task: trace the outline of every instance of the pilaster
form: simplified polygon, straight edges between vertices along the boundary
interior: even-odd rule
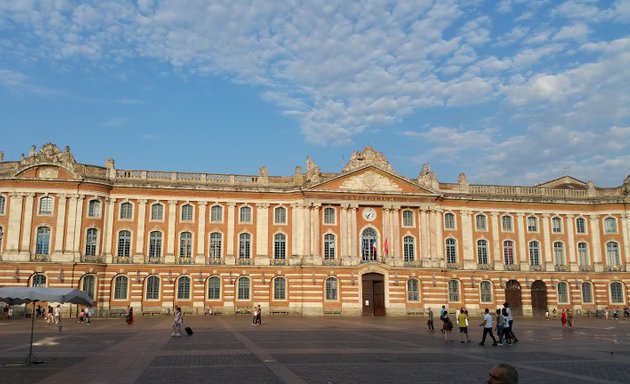
[[[28,260],[30,256],[31,252],[31,241],[32,235],[33,217],[34,201],[35,193],[25,193],[24,216],[24,220],[22,224],[22,243],[19,249],[19,258],[23,260]]]
[[[167,253],[165,256],[165,263],[168,264],[174,263],[176,255],[175,252],[177,242],[176,229],[175,231],[176,219],[176,215],[177,201],[171,200],[168,203],[167,228]]]
[[[208,241],[208,237],[206,233],[206,227],[207,219],[206,215],[208,202],[204,201],[197,202],[198,217],[197,240],[197,249],[195,259],[195,264],[205,264],[205,251],[208,247],[210,245],[205,243]]]
[[[134,259],[134,263],[144,263],[145,259],[144,255],[146,254],[144,245],[145,241],[146,215],[146,206],[148,201],[146,199],[138,200],[137,229],[136,238],[136,243]]]
[[[228,202],[227,205],[228,209],[227,222],[227,227],[226,250],[226,264],[231,265],[235,265],[236,260],[235,259],[235,211],[236,203],[232,202]]]
[[[591,232],[594,272],[602,272],[604,267],[602,257],[602,248],[600,233],[600,229],[599,218],[597,214],[593,214],[589,216]]]

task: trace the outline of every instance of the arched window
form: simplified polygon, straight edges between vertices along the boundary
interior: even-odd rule
[[[476,229],[479,231],[486,231],[487,229],[487,227],[486,216],[482,214],[478,214],[476,217]]]
[[[128,284],[128,280],[127,276],[122,275],[118,275],[114,280],[114,300],[123,300],[127,299]]]
[[[274,235],[274,259],[277,260],[285,260],[286,258],[286,235],[285,235],[281,233],[278,233]]]
[[[625,303],[624,294],[624,287],[622,283],[620,282],[612,282],[610,285],[610,302],[613,304],[623,304]]]
[[[514,265],[514,245],[513,241],[509,240],[505,240],[503,244],[503,248],[504,264],[507,265]]]
[[[558,303],[561,304],[568,304],[569,302],[569,288],[568,283],[564,282],[559,282],[557,286]]]
[[[324,208],[324,224],[335,224],[336,220],[335,219],[335,209],[331,207],[328,207]]]
[[[95,218],[100,216],[100,201],[95,199],[94,200],[90,200],[88,204],[88,217]]]
[[[552,232],[555,233],[562,233],[562,219],[559,217],[553,217],[552,220]]]
[[[52,214],[53,206],[53,198],[49,196],[45,196],[40,199],[39,210],[39,214],[42,215],[48,215]]]
[[[250,259],[251,253],[251,235],[247,233],[241,233],[239,236],[239,259]]]
[[[149,262],[153,263],[157,263],[161,262],[162,238],[162,232],[158,231],[151,231],[149,237]]]
[[[578,254],[578,260],[579,266],[589,266],[590,264],[589,254],[588,249],[588,244],[584,242],[580,242],[577,244]]]
[[[49,255],[50,243],[50,228],[46,227],[37,227],[36,244],[36,248],[35,253],[38,255]]]
[[[538,222],[537,217],[533,216],[529,216],[527,219],[527,224],[528,232],[537,232],[538,230]]]
[[[375,229],[371,228],[367,228],[363,230],[361,237],[362,251],[362,261],[377,261],[377,235]]]
[[[565,266],[566,264],[563,243],[559,242],[554,242],[553,246],[554,250],[555,264],[557,266]]]
[[[192,233],[190,232],[182,232],[180,235],[180,239],[179,254],[180,258],[190,258],[192,255]]]
[[[485,265],[489,264],[488,255],[488,249],[487,240],[482,239],[477,241],[477,252],[478,264]]]
[[[210,259],[216,262],[221,259],[222,251],[222,234],[218,232],[214,232],[210,234],[209,249],[209,255]]]
[[[411,210],[407,209],[402,211],[402,226],[405,227],[414,227],[414,212]]]
[[[327,301],[337,301],[338,299],[338,282],[336,278],[332,277],[328,277],[325,281],[325,296]]]
[[[221,296],[221,279],[217,276],[213,276],[208,279],[208,299],[211,300],[220,300]]]
[[[120,219],[125,220],[129,220],[133,218],[133,204],[129,202],[123,202],[120,207]]]
[[[513,231],[512,217],[508,215],[504,215],[503,217],[502,215],[502,230],[505,232],[509,232]]]
[[[593,303],[593,291],[592,284],[589,282],[584,282],[581,284],[582,298],[582,302],[585,303]]]
[[[147,278],[146,283],[146,299],[149,300],[157,300],[159,299],[160,289],[160,279],[158,276],[152,275]]]
[[[162,221],[163,219],[163,212],[164,208],[162,204],[158,203],[156,203],[151,206],[151,220],[158,221]]]
[[[274,280],[273,286],[274,292],[274,300],[286,300],[286,279],[283,277],[276,277]]]
[[[449,212],[444,214],[444,225],[445,229],[455,229],[455,218],[454,214]]]
[[[82,290],[84,291],[93,299],[97,296],[95,295],[96,281],[96,277],[97,276],[89,274],[91,275],[85,275],[82,279]]]
[[[191,285],[190,278],[187,276],[183,276],[178,279],[177,290],[177,299],[180,300],[189,300],[190,298],[190,293]]]
[[[222,206],[218,205],[213,205],[211,208],[211,212],[210,221],[213,223],[221,223],[223,220],[223,210]]]
[[[131,232],[127,230],[123,230],[119,232],[118,240],[117,257],[129,257],[130,255],[131,236]]]
[[[456,240],[453,238],[447,238],[445,242],[446,246],[446,253],[447,263],[451,264],[457,262],[457,253]]]
[[[404,261],[407,262],[411,262],[415,260],[415,241],[414,237],[410,236],[405,236],[403,239],[403,251]]]
[[[274,211],[274,224],[286,224],[287,222],[287,212],[286,208],[282,207],[276,207]]]
[[[184,204],[181,208],[181,221],[186,221],[188,222],[193,221],[193,206],[190,204]]]
[[[418,279],[412,278],[410,278],[407,282],[407,297],[408,301],[415,302],[419,301],[419,284]]]
[[[529,242],[529,253],[530,265],[533,266],[540,266],[540,245],[538,241],[533,241]]]
[[[608,267],[610,267],[614,268],[619,267],[621,263],[620,258],[619,251],[619,247],[617,242],[612,242],[612,241],[606,243],[606,247],[607,263]]]
[[[237,295],[238,300],[249,300],[250,298],[250,279],[247,277],[242,277],[238,279],[238,297]]]
[[[489,281],[485,280],[480,282],[480,302],[485,303],[491,303],[492,301],[492,283]]]
[[[43,274],[34,274],[32,278],[32,287],[46,287],[47,279],[45,275]]]
[[[613,217],[608,217],[604,219],[604,232],[607,233],[615,233],[617,232],[616,219]]]
[[[324,235],[324,259],[327,260],[334,260],[335,258],[335,235],[330,233]]]
[[[89,228],[87,231],[86,241],[85,248],[85,256],[95,256],[97,252],[98,230],[95,228]]]
[[[460,300],[460,288],[459,281],[454,279],[450,280],[449,279],[448,286],[449,301],[452,302],[459,302]]]
[[[576,231],[578,234],[582,234],[586,233],[586,222],[584,218],[578,217],[580,218],[576,218]]]
[[[244,206],[240,208],[239,222],[242,223],[251,223],[252,221],[252,211],[251,207],[245,206]]]

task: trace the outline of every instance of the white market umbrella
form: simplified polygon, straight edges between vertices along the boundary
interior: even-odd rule
[[[0,301],[4,301],[10,305],[16,305],[28,303],[33,303],[43,301],[61,303],[69,303],[92,306],[92,300],[86,292],[77,289],[67,288],[22,287],[2,287],[0,290]],[[29,365],[35,362],[32,350],[33,344],[33,338],[35,315],[35,307],[33,304],[30,345],[29,353],[24,364]]]

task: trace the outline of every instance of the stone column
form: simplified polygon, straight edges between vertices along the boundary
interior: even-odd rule
[[[176,252],[177,237],[176,230],[176,215],[177,201],[171,200],[168,203],[167,230],[167,253],[165,259],[165,263],[170,264],[175,262]]]
[[[301,241],[299,240],[303,238],[302,232],[303,228],[301,219],[301,206],[299,203],[291,204],[292,225],[291,244],[291,254],[295,256],[302,255],[301,245]]]
[[[574,229],[574,215],[567,214],[567,232],[568,238],[567,243],[568,241],[567,248],[567,257],[568,255],[567,265],[570,271],[579,271],[576,254],[576,249]]]
[[[597,214],[593,214],[589,216],[591,233],[593,257],[593,263],[595,272],[603,272],[602,247],[600,235],[600,231],[599,218]]]
[[[462,242],[463,262],[462,264],[464,269],[470,269],[474,270],[477,269],[477,264],[476,260],[474,256],[473,236],[472,215],[471,211],[467,210],[462,210],[461,214],[462,218],[462,226],[461,230],[462,236]]]
[[[423,259],[423,266],[427,267],[431,265],[425,264],[425,260],[430,259],[430,253],[428,249],[428,230],[427,211],[426,207],[422,207],[420,210],[420,215],[418,233],[420,252],[419,258]]]
[[[53,256],[56,262],[59,259],[64,251],[64,235],[65,231],[66,215],[67,195],[63,194],[59,194],[57,197],[57,219],[55,231],[54,251]]]
[[[378,258],[389,264],[390,260],[387,260],[384,251],[384,244],[386,239],[391,246],[393,230],[392,225],[392,209],[390,205],[387,205],[382,208],[383,215],[382,213],[381,227],[382,225],[381,237],[378,241],[377,247],[378,245],[377,254]]]
[[[236,203],[232,202],[227,202],[228,210],[227,221],[226,256],[226,264],[231,265],[235,265],[235,248],[234,244],[235,240],[235,211]]]
[[[59,255],[59,259],[54,261],[68,262],[72,260],[65,254],[72,250],[74,244],[76,223],[77,223],[78,206],[83,203],[85,197],[83,195],[71,194],[69,196],[69,200],[67,204],[67,216],[68,218],[66,223],[67,229],[65,232],[65,243],[63,246],[62,254]],[[57,228],[58,231],[64,232],[64,228]],[[60,211],[58,214],[62,214]]]
[[[495,269],[500,270],[504,270],[503,263],[503,259],[501,249],[501,243],[499,233],[499,224],[500,218],[498,213],[493,212],[490,214],[491,218],[491,223],[492,237],[493,239],[492,244],[489,248],[489,252],[492,252],[489,256],[489,260],[493,260]]]
[[[622,260],[625,260],[626,271],[630,271],[630,214],[626,213],[621,213],[621,227],[623,242],[623,256]]]
[[[106,213],[104,221],[103,242],[103,252],[104,262],[109,263],[113,262],[112,248],[112,244],[114,235],[113,230],[114,214],[116,199],[114,198],[107,198],[106,201]]]
[[[5,253],[3,254],[3,258],[5,261],[14,260],[18,260],[19,242],[19,238],[21,231],[22,214],[24,199],[24,194],[20,193],[9,193],[10,202],[9,207],[8,225],[4,229],[4,240],[6,243]]]
[[[136,241],[135,254],[133,258],[133,263],[145,263],[145,254],[148,254],[144,248],[145,241],[146,215],[146,207],[148,200],[144,199],[140,199],[138,202],[137,225]]]
[[[518,261],[520,265],[520,269],[523,271],[528,270],[527,246],[525,238],[525,225],[526,227],[525,214],[523,213],[516,213],[516,224],[518,232]]]
[[[256,239],[255,260],[255,265],[269,265],[269,261],[270,257],[269,252],[269,210],[270,204],[266,203],[256,203],[257,210],[256,233]]]
[[[302,238],[303,246],[303,257],[309,257],[312,255],[311,242],[311,225],[310,208],[310,204],[306,204],[303,209],[302,214],[300,217],[303,222],[303,234]]]
[[[391,222],[392,231],[391,232],[391,237],[388,244],[389,248],[389,254],[392,258],[397,260],[401,263],[404,263],[403,258],[401,254],[399,254],[401,248],[400,243],[400,206],[393,205],[391,212],[393,216]]]
[[[195,258],[195,264],[205,264],[205,256],[206,252],[205,250],[209,247],[205,244],[208,239],[206,232],[206,224],[208,220],[206,216],[208,202],[204,201],[200,201],[197,205],[198,209],[198,220],[197,237],[197,250]]]
[[[358,261],[361,256],[359,236],[357,225],[358,204],[351,204],[348,211],[349,215],[350,229],[350,240],[349,238],[351,254],[350,255],[354,260]]]
[[[339,233],[339,255],[342,259],[346,258],[349,254],[348,238],[349,234],[348,217],[347,211],[349,206],[348,204],[340,204],[340,213],[339,218],[340,222]]]
[[[320,215],[321,203],[313,203],[311,207],[311,250],[312,250],[311,254],[315,256],[321,256],[320,247],[320,241],[321,243],[320,234]]]
[[[554,271],[554,263],[552,251],[551,238],[550,218],[550,214],[544,213],[542,216],[542,223],[543,235],[542,250],[544,256],[541,261],[541,264],[544,265],[546,270],[550,271]]]
[[[22,243],[19,248],[20,258],[23,260],[29,260],[32,248],[31,248],[33,213],[34,205],[34,201],[35,193],[25,193],[24,216],[22,226]]]
[[[80,195],[77,199],[76,218],[73,231],[75,233],[72,239],[72,243],[69,243],[68,247],[71,247],[72,253],[72,261],[80,261],[80,251],[82,232],[82,227],[84,207],[85,195]]]

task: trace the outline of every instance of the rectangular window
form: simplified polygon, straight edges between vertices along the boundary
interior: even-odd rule
[[[88,204],[88,216],[92,218],[101,216],[100,215],[100,202],[97,200],[90,200]]]
[[[538,230],[538,221],[536,217],[532,216],[531,216],[527,218],[528,232],[537,232]]]
[[[249,223],[252,221],[251,212],[251,208],[249,207],[241,207],[240,212],[239,219],[241,223]]]
[[[562,222],[561,218],[557,217],[553,217],[552,220],[552,232],[555,233],[562,233]]]
[[[444,216],[444,225],[445,229],[455,229],[455,218],[453,213],[446,213]]]
[[[492,287],[491,282],[487,281],[482,281],[480,285],[480,301],[483,303],[491,303],[492,301]]]
[[[502,230],[508,232],[514,231],[513,230],[512,221],[512,217],[507,215],[503,216],[502,217]]]
[[[47,196],[41,198],[40,202],[39,213],[41,215],[48,215],[52,214],[52,210],[53,200],[51,197]]]
[[[476,218],[476,227],[478,231],[486,231],[487,229],[486,220],[486,216],[484,215],[477,215]]]
[[[326,207],[328,208],[324,208],[324,224],[335,224],[335,209],[330,207]]]
[[[586,224],[585,219],[581,218],[577,218],[576,221],[576,232],[580,234],[582,234],[586,233]]]
[[[402,213],[403,222],[402,225],[404,227],[413,227],[414,225],[414,218],[413,211],[409,210],[404,210]]]
[[[223,211],[222,207],[218,205],[215,205],[211,207],[211,222],[215,223],[219,223],[223,221],[222,216]]]
[[[459,282],[456,280],[450,280],[448,284],[449,301],[452,302],[458,302],[460,301]]]
[[[274,217],[274,223],[277,224],[286,224],[287,220],[287,212],[286,208],[282,207],[277,207],[274,212],[275,212]]]
[[[565,304],[569,302],[568,285],[566,282],[559,282],[557,288],[558,298],[558,302],[564,304]]]
[[[592,288],[591,284],[587,282],[583,282],[585,283],[582,283],[582,299],[583,303],[593,303],[593,299]]]
[[[616,223],[616,219],[611,217],[604,219],[604,225],[605,233],[615,233],[617,232]]]

